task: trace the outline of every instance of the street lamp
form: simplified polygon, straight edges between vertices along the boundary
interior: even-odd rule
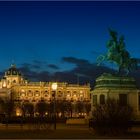
[[[54,111],[54,128],[56,131],[56,99],[55,99],[57,87],[58,86],[57,83],[52,83],[51,87],[53,92],[52,97],[53,95],[54,103],[54,107],[53,105],[54,109],[53,107]]]

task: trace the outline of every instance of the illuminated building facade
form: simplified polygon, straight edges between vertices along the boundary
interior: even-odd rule
[[[52,93],[52,87],[51,89],[52,82],[29,82],[23,78],[22,74],[20,72],[16,67],[15,65],[11,65],[11,66],[5,73],[4,77],[1,79],[0,84],[0,98],[6,99],[10,99],[16,102],[18,102],[22,103],[27,101],[35,104],[36,103],[41,100],[45,100],[43,101],[50,102],[53,98]],[[76,102],[77,101],[89,101],[90,103],[90,86],[89,84],[85,85],[81,85],[64,83],[59,83],[58,81],[58,85],[55,98],[57,99],[55,100],[64,100]]]

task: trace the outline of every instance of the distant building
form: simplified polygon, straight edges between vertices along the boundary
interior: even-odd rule
[[[50,102],[52,99],[52,91],[51,86],[53,82],[29,82],[23,78],[22,74],[21,73],[16,67],[15,65],[11,65],[11,66],[5,73],[4,77],[1,79],[0,84],[0,98],[4,99],[5,100],[10,99],[16,102],[18,102],[22,103],[27,101],[30,102],[34,103],[34,104],[41,100],[43,100],[47,102]],[[85,85],[71,84],[66,83],[62,83],[58,82],[58,87],[56,93],[56,100],[66,100],[75,102],[78,101],[90,101],[90,86],[89,84]]]

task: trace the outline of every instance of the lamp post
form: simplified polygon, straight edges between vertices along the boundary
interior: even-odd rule
[[[54,113],[54,128],[56,131],[56,98],[54,97],[56,97],[57,83],[52,83],[51,87],[53,92],[52,97],[53,95],[54,107],[53,105]]]

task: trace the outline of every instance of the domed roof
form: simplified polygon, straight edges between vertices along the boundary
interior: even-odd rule
[[[21,75],[21,72],[17,69],[15,64],[12,64],[11,66],[6,73],[6,75]]]

